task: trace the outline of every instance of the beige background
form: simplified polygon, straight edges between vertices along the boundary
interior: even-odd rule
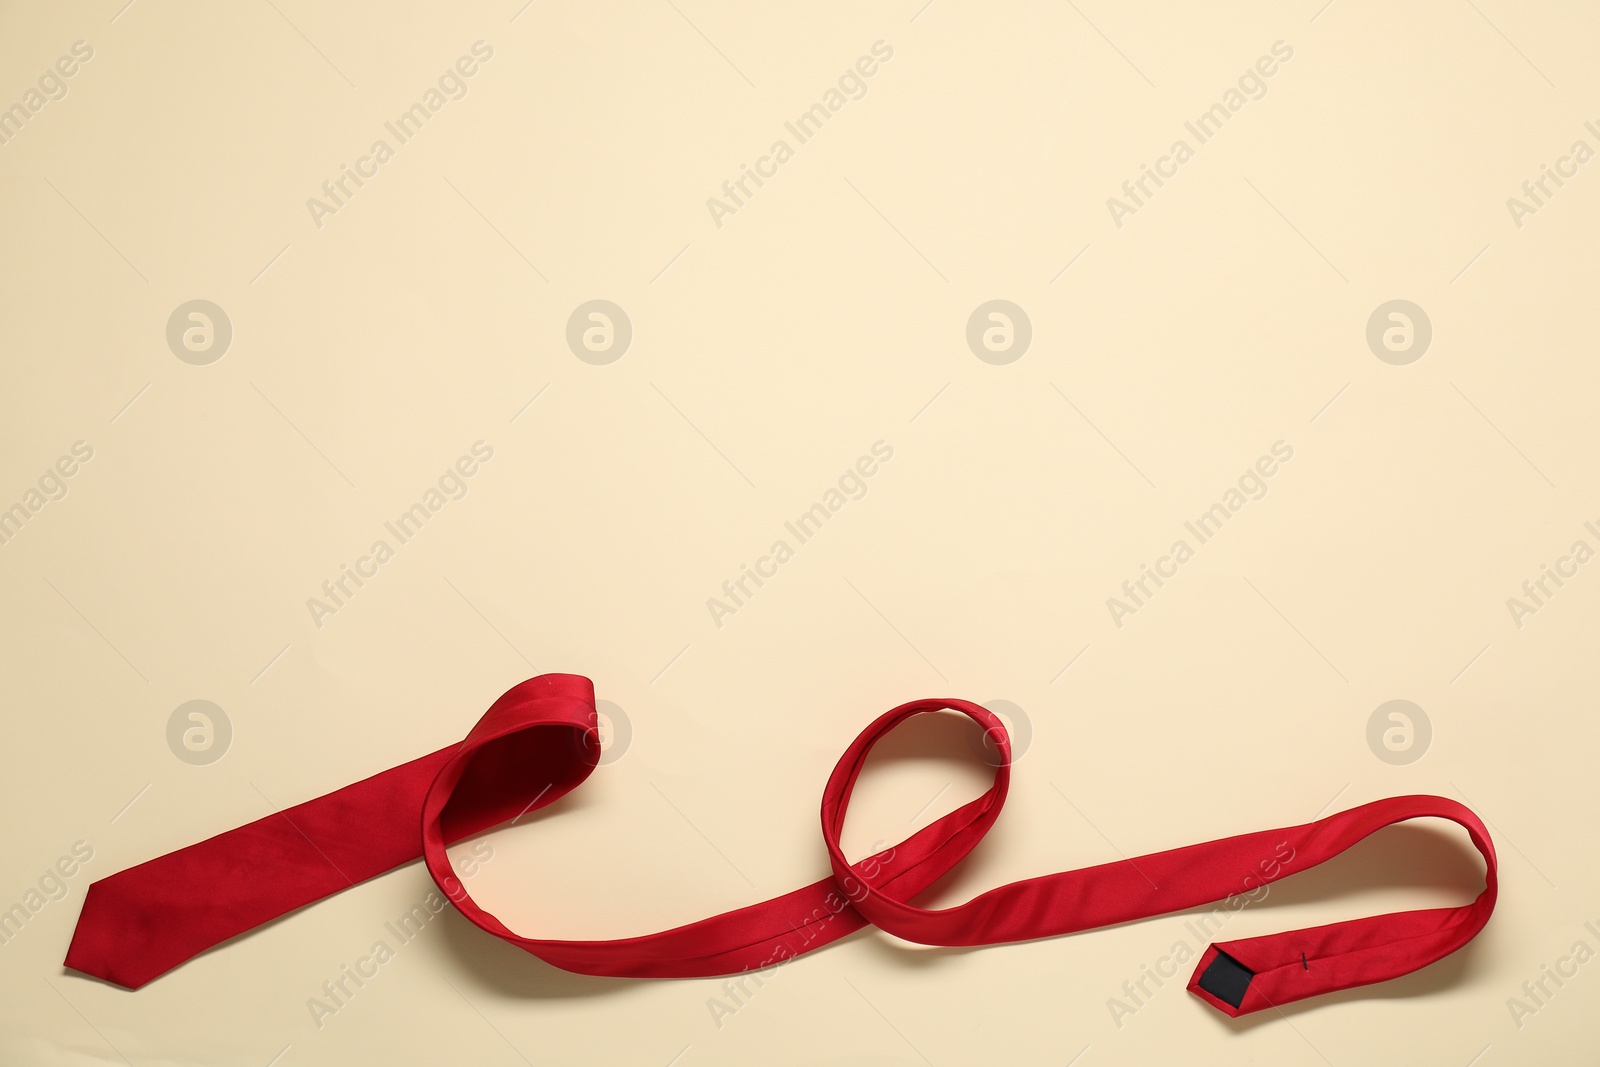
[[[1,1060],[21,1064],[635,1063],[975,1063],[1570,1064],[1595,1062],[1600,963],[1518,1020],[1508,1003],[1600,926],[1594,815],[1597,566],[1584,567],[1519,628],[1506,601],[1581,538],[1597,548],[1591,243],[1600,219],[1600,165],[1585,166],[1519,227],[1506,204],[1600,119],[1592,52],[1600,16],[1584,5],[1471,2],[1123,6],[1104,3],[741,6],[678,0],[619,5],[323,6],[292,0],[11,5],[0,19],[0,104],[17,102],[80,40],[94,56],[2,147],[0,506],[16,505],[78,440],[94,454],[0,551],[6,717],[0,907],[20,902],[78,841],[94,855],[0,950]],[[519,930],[553,937],[637,934],[782,892],[825,872],[815,807],[834,758],[873,715],[916,696],[1012,701],[1033,728],[1001,823],[934,899],[952,903],[998,882],[1280,824],[1404,791],[1466,798],[1496,831],[1504,893],[1491,925],[1465,952],[1412,977],[1231,1023],[1182,992],[1189,966],[1118,1024],[1108,1002],[1187,937],[1181,915],[1045,942],[968,952],[922,950],[867,931],[788,967],[719,1028],[708,1005],[720,982],[610,982],[560,973],[444,913],[319,1028],[307,1004],[432,888],[419,864],[360,886],[128,994],[59,966],[89,881],[457,740],[500,691],[544,671],[585,672],[632,723],[631,747],[546,817],[489,836],[472,891]],[[1231,920],[1229,938],[1472,897],[1480,869],[1462,833],[1423,825],[1392,830]],[[897,839],[985,785],[959,731],[932,726],[899,742],[862,789],[848,844]],[[494,459],[320,629],[305,604],[480,439]],[[715,625],[705,604],[880,439],[894,458],[736,614]],[[1106,604],[1280,439],[1294,458],[1123,627]],[[480,39],[494,57],[320,229],[306,205]],[[880,40],[894,58],[720,228],[705,205]],[[1106,204],[1280,40],[1294,56],[1120,228]],[[568,315],[597,297],[624,307],[635,335],[621,360],[596,367],[567,349]],[[1366,345],[1368,316],[1393,298],[1420,304],[1434,329],[1423,359],[1390,366]],[[1034,337],[1020,360],[991,366],[966,346],[967,317],[996,297],[1024,308]],[[221,306],[234,332],[222,359],[192,366],[167,347],[167,318],[195,298]],[[214,701],[233,728],[223,759],[193,766],[168,748],[168,717],[189,699]],[[1415,701],[1434,732],[1423,758],[1394,766],[1368,748],[1368,718],[1389,699]]]

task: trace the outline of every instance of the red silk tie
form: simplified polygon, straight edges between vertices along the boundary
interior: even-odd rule
[[[1387,825],[1420,817],[1446,818],[1463,826],[1486,862],[1485,887],[1472,904],[1392,913],[1212,945],[1201,956],[1188,989],[1232,1017],[1331,991],[1396,978],[1442,958],[1470,941],[1489,919],[1497,894],[1496,857],[1488,832],[1471,810],[1446,798],[1410,795],[1374,801],[1303,825],[1251,833],[999,886],[953,908],[929,911],[910,903],[968,854],[997,818],[1008,790],[1011,754],[1004,724],[984,707],[954,698],[912,701],[879,717],[846,750],[822,794],[822,829],[833,875],[783,896],[655,934],[608,941],[543,940],[519,936],[475,903],[453,872],[445,847],[556,800],[588,777],[599,755],[593,685],[586,677],[552,674],[524,681],[497,700],[462,742],[313,800],[97,881],[90,887],[65,963],[72,968],[135,989],[216,944],[422,855],[441,892],[474,924],[560,968],[585,974],[653,978],[711,976],[772,967],[871,924],[905,940],[932,945],[983,945],[1048,937],[1219,902],[1322,863]],[[888,849],[851,864],[840,849],[839,836],[853,787],[873,746],[905,719],[946,709],[972,717],[995,742],[1001,758],[990,790]]]

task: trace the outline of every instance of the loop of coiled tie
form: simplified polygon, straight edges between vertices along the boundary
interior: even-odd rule
[[[423,802],[423,855],[440,890],[476,925],[564,969],[589,974],[632,977],[694,977],[766,969],[870,924],[905,940],[934,945],[982,945],[1047,937],[1194,907],[1246,893],[1333,857],[1382,827],[1411,818],[1440,817],[1462,824],[1486,861],[1486,886],[1475,902],[1459,907],[1396,913],[1211,946],[1202,955],[1188,988],[1203,1000],[1232,1016],[1335,989],[1395,977],[1432,962],[1469,941],[1490,917],[1496,893],[1495,858],[1486,828],[1467,808],[1441,797],[1392,797],[1298,826],[1262,831],[1003,885],[947,909],[925,910],[911,901],[967,856],[998,818],[1010,783],[1011,747],[1004,722],[980,705],[953,698],[909,702],[877,718],[847,747],[824,788],[820,818],[832,876],[782,896],[659,933],[601,941],[539,939],[518,935],[478,905],[455,877],[444,849],[447,842],[546,804],[582,782],[598,760],[592,685],[576,675],[545,675],[520,685],[498,700],[439,771]],[[993,742],[998,754],[990,789],[894,845],[853,863],[844,856],[840,838],[853,788],[874,745],[914,715],[949,711],[967,715]],[[552,751],[570,754],[566,763],[549,759]]]

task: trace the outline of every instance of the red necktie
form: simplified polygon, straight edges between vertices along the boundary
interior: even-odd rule
[[[1008,790],[1011,756],[1004,724],[984,707],[957,699],[925,699],[903,705],[878,718],[848,748],[825,786],[821,824],[833,875],[780,897],[655,934],[608,941],[541,940],[519,936],[474,902],[451,868],[445,846],[550,803],[584,781],[599,757],[593,685],[586,677],[552,674],[524,681],[497,700],[461,743],[96,882],[89,889],[65,963],[68,967],[135,989],[220,942],[421,856],[442,893],[473,923],[556,966],[579,973],[625,977],[696,977],[769,968],[871,924],[906,940],[931,945],[983,945],[1048,937],[1194,907],[1242,894],[1326,861],[1382,827],[1421,816],[1449,819],[1464,827],[1486,862],[1485,888],[1471,904],[1392,913],[1212,945],[1201,955],[1188,989],[1232,1017],[1331,991],[1396,978],[1438,960],[1469,942],[1489,919],[1497,894],[1496,857],[1485,825],[1464,805],[1432,795],[1382,799],[1298,826],[1256,832],[999,886],[953,908],[929,911],[910,903],[969,853],[997,818]],[[854,784],[873,745],[910,716],[949,709],[971,716],[995,741],[1001,760],[989,791],[880,853],[851,864],[840,850],[839,835]]]

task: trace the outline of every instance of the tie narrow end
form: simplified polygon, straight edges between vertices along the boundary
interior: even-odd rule
[[[1201,999],[1231,1017],[1237,1017],[1251,1010],[1242,1007],[1256,973],[1214,945],[1209,947],[1197,968],[1188,988]]]

